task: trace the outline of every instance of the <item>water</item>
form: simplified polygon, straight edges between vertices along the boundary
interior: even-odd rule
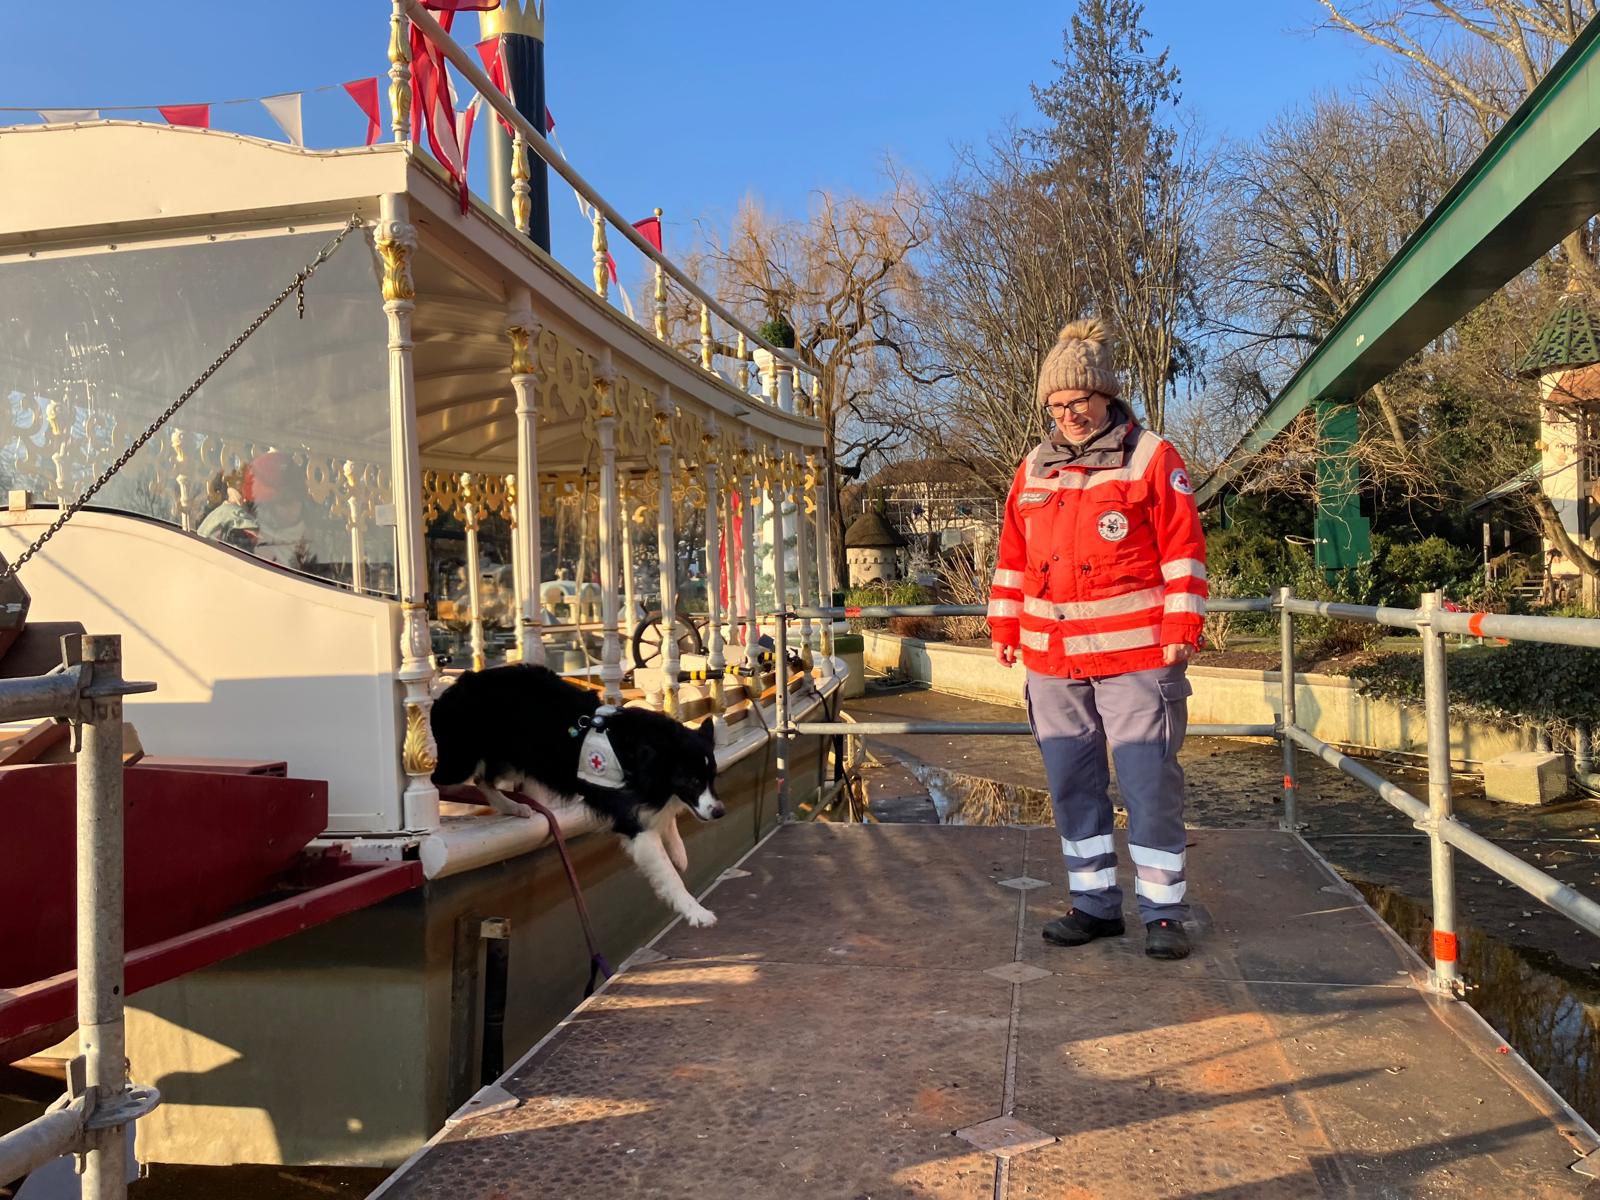
[[[988,826],[1022,825],[1029,826],[1051,826],[1055,823],[1048,790],[1029,786],[1004,783],[931,765],[906,757],[902,762],[927,788],[941,823],[953,825]],[[1114,804],[1115,826],[1126,829],[1126,812]]]
[[[1469,984],[1468,1002],[1586,1121],[1600,1127],[1600,985],[1549,953],[1508,944],[1473,927],[1458,928],[1460,971]],[[1432,924],[1430,913],[1419,903],[1389,888],[1349,879],[1380,916],[1430,963]]]

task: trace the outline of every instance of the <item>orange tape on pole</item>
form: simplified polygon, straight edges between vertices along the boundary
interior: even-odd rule
[[[1283,778],[1283,786],[1285,790],[1293,790],[1295,787],[1295,781],[1293,776],[1286,774]]]
[[[1436,963],[1457,961],[1458,942],[1456,934],[1448,932],[1437,931],[1433,932],[1433,942],[1434,956]]]
[[[1469,630],[1473,636],[1484,637],[1482,625],[1487,614],[1479,612],[1471,615],[1469,619]]]
[[[861,611],[859,606],[846,606],[844,610],[846,618],[852,618],[859,617]]]

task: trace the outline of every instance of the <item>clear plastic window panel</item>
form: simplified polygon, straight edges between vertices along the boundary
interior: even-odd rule
[[[291,570],[366,592],[395,593],[395,531],[376,522],[378,507],[391,503],[387,338],[378,264],[369,236],[353,232],[306,285],[303,318],[292,295],[92,501],[92,506],[162,522]],[[0,263],[0,487],[29,491],[35,504],[69,504],[216,359],[333,235],[325,230],[161,246],[136,246]]]

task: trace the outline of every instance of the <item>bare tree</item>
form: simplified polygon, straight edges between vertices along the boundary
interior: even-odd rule
[[[817,194],[812,212],[802,220],[782,220],[749,198],[742,204],[725,243],[714,238],[706,253],[725,303],[753,321],[783,320],[795,331],[795,353],[820,378],[819,417],[823,425],[836,573],[844,579],[843,512],[838,500],[840,474],[859,475],[864,461],[898,436],[893,427],[873,426],[858,419],[865,400],[881,389],[914,340],[900,313],[915,283],[909,259],[930,235],[924,196],[911,179],[891,168],[887,193],[874,199]]]
[[[955,174],[939,185],[927,209],[933,234],[919,258],[915,286],[903,316],[917,343],[915,361],[879,396],[869,414],[878,423],[906,430],[926,454],[962,463],[997,496],[1005,496],[1014,467],[1046,430],[1033,390],[1039,367],[1064,324],[1088,309],[1096,299],[1081,240],[1082,230],[1071,207],[1057,203],[1040,184],[1040,162],[1028,151],[1028,135],[1012,127],[993,137],[984,152],[961,149]]]
[[[1231,357],[1244,360],[1256,373],[1282,379],[1335,326],[1446,192],[1472,153],[1466,139],[1452,131],[1445,113],[1430,121],[1412,98],[1395,88],[1370,96],[1346,100],[1328,95],[1271,123],[1254,142],[1229,148],[1221,172],[1221,217],[1214,226],[1213,262],[1219,273],[1218,329],[1232,337]],[[1412,433],[1391,386],[1379,383],[1360,401],[1376,410],[1400,463],[1408,456]]]
[[[1318,0],[1327,12],[1326,25],[1353,35],[1398,57],[1408,74],[1425,85],[1442,104],[1469,113],[1477,128],[1480,147],[1501,127],[1600,8],[1600,0]],[[1570,265],[1590,288],[1600,287],[1600,272],[1587,226],[1562,240]]]

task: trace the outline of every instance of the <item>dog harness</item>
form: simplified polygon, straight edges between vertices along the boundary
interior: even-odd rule
[[[625,781],[623,772],[606,732],[607,719],[620,711],[614,706],[606,705],[597,709],[592,717],[580,718],[578,726],[583,732],[577,776],[581,782],[595,786],[614,789],[622,787]]]

